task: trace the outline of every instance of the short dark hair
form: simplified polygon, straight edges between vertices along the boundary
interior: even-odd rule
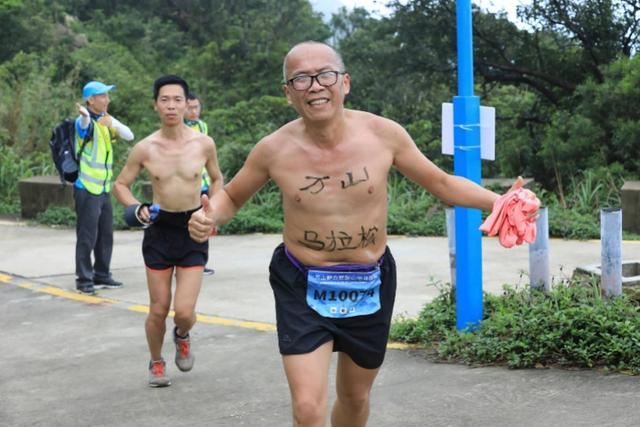
[[[190,91],[187,95],[187,100],[198,100],[199,98],[195,92]]]
[[[163,86],[173,84],[179,85],[184,89],[185,99],[189,93],[189,87],[186,81],[180,77],[175,75],[165,75],[158,78],[154,83],[153,88],[153,92],[154,100],[158,101],[157,100],[160,90]]]

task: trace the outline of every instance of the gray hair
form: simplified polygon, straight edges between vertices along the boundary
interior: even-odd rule
[[[339,71],[345,71],[345,66],[341,55],[337,51],[336,49],[326,43],[309,40],[297,44],[292,47],[284,58],[282,71],[283,73],[283,81],[286,82],[287,78],[287,71],[288,61],[289,57],[294,50],[298,47],[305,45],[320,45],[325,46],[332,50],[334,54],[340,69]]]

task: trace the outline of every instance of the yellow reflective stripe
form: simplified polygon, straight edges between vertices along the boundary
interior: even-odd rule
[[[86,185],[86,181],[88,181],[94,184],[102,186],[103,182],[104,184],[104,179],[96,178],[98,177],[95,178],[81,171],[79,176],[80,176],[82,182]]]
[[[98,162],[90,161],[85,160],[84,163],[85,164],[94,169],[111,170],[112,168],[112,164],[106,164]]]

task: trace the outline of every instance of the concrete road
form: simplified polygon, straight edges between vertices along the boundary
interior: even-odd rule
[[[115,277],[126,282],[122,290],[103,291],[96,299],[73,292],[74,232],[4,222],[0,224],[0,362],[0,426],[286,426],[291,424],[288,388],[277,349],[272,298],[265,273],[271,252],[280,239],[274,235],[218,236],[212,240],[214,276],[206,277],[198,308],[201,320],[193,331],[196,365],[192,373],[179,373],[173,364],[170,339],[166,340],[164,349],[173,385],[166,389],[149,389],[146,385],[148,356],[143,328],[147,296],[140,252],[141,232],[117,232],[113,263]],[[419,350],[390,350],[373,390],[370,426],[640,426],[640,410],[637,404],[640,388],[639,378],[591,371],[539,370],[509,370],[505,368],[478,368],[429,362]],[[416,314],[437,292],[431,281],[449,281],[447,239],[392,237],[389,244],[398,262],[399,286],[396,313]],[[502,283],[526,283],[527,247],[502,250],[494,239],[484,239],[485,290],[498,293]],[[599,242],[551,241],[552,270],[555,277],[569,276],[575,266],[599,262]],[[624,259],[640,259],[640,243],[624,243]]]
[[[217,236],[211,240],[210,265],[217,271],[215,275],[206,277],[197,308],[199,312],[233,318],[275,323],[272,292],[268,283],[268,266],[274,247],[282,241],[279,235],[252,234],[237,236]],[[73,230],[30,226],[12,221],[0,221],[0,270],[47,283],[68,290],[75,290],[75,234]],[[398,266],[398,291],[394,313],[416,316],[422,307],[439,293],[437,284],[450,282],[450,274],[447,239],[438,237],[413,237],[391,236],[388,242]],[[145,276],[141,251],[142,231],[121,231],[115,233],[112,266],[114,277],[126,283],[124,288],[102,293],[118,300],[147,305],[148,301]],[[505,283],[525,286],[528,282],[528,245],[507,250],[501,247],[496,238],[483,238],[483,255],[484,291],[499,293]],[[577,265],[600,263],[600,241],[573,241],[552,239],[550,243],[550,268],[554,280],[568,279]],[[640,241],[623,243],[623,258],[640,260]]]

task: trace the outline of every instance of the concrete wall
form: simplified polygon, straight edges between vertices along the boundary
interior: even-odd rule
[[[59,177],[57,176],[37,176],[23,179],[19,181],[19,192],[21,203],[21,217],[25,219],[32,219],[36,218],[37,214],[45,211],[51,206],[59,206],[68,207],[73,210],[74,209],[73,188],[73,184],[66,183],[63,187],[60,181]],[[142,201],[151,203],[153,199],[152,187],[150,182],[144,181],[141,188]]]
[[[21,217],[27,219],[34,219],[38,213],[43,212],[50,206],[65,206],[74,209],[73,190],[73,185],[68,183],[63,186],[58,176],[37,176],[19,180],[19,191],[21,203]]]

